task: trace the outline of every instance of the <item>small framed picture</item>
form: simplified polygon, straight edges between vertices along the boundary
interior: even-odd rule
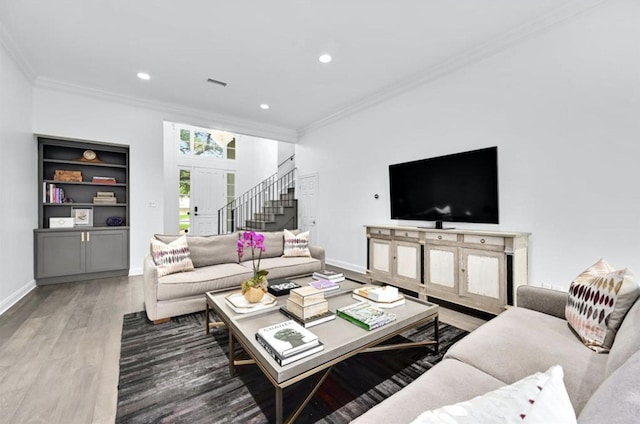
[[[74,226],[93,226],[93,208],[81,207],[83,208],[72,208],[71,213],[72,211],[72,217],[74,220]]]

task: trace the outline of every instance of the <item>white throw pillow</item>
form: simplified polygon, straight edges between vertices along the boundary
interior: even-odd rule
[[[412,424],[492,424],[529,423],[536,424],[541,423],[572,424],[576,423],[575,413],[571,404],[563,382],[563,372],[561,366],[557,365],[552,367],[544,373],[536,373],[508,386],[487,393],[467,401],[424,412],[414,420]]]
[[[167,244],[153,238],[151,240],[151,255],[157,267],[157,275],[160,277],[178,272],[193,271],[194,267],[191,258],[186,236],[182,236]]]
[[[296,235],[290,231],[285,229],[284,232],[284,252],[283,257],[311,257],[311,254],[308,248],[308,244],[309,232],[307,231]]]

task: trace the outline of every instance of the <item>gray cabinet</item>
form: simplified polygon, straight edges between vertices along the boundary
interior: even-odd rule
[[[34,230],[34,274],[38,285],[59,283],[126,275],[129,271],[129,146],[38,135],[37,139],[38,145],[38,228]],[[61,225],[64,219],[71,220],[69,228],[53,228],[53,224]],[[119,221],[120,226],[109,226]]]
[[[95,229],[81,231],[73,230],[34,230],[34,237],[36,264],[35,269],[35,277],[39,284],[46,284],[93,279],[110,276],[123,275],[123,270],[129,271],[129,229]]]

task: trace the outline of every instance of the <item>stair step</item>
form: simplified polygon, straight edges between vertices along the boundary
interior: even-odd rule
[[[263,209],[263,213],[276,214],[283,214],[286,212],[285,211],[284,207],[276,206],[264,206]]]
[[[294,207],[295,205],[296,200],[294,199],[292,200],[272,200],[268,201],[266,206],[269,207]]]
[[[258,221],[264,221],[275,222],[275,214],[270,213],[266,213],[262,212],[264,213],[254,213],[253,216],[253,220]]]
[[[249,220],[247,220],[246,223],[246,227],[253,229],[267,230],[266,229],[268,224],[273,221],[250,220]]]
[[[280,194],[280,200],[294,200],[295,198],[295,193],[289,192],[288,193],[284,193]]]

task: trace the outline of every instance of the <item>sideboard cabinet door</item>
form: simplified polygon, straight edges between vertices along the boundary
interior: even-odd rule
[[[69,275],[80,274],[85,272],[85,252],[84,248],[85,244],[82,238],[84,232],[76,231],[54,231],[50,232],[41,232],[35,234],[36,258],[36,265],[35,269],[36,279]]]

